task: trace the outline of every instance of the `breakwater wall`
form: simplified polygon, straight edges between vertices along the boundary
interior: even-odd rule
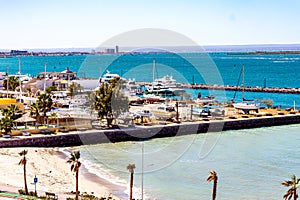
[[[219,90],[238,91],[257,92],[273,93],[277,93],[296,94],[300,94],[300,88],[290,88],[266,87],[254,87],[246,86],[248,87],[234,86],[227,86],[217,85],[199,84],[181,84],[183,88],[194,89],[213,90]],[[149,85],[152,83],[144,82],[138,82],[139,85]]]
[[[244,88],[240,86],[217,86],[211,85],[199,84],[197,85],[184,85],[184,87],[193,89],[197,89],[216,90],[221,90],[238,91],[257,92],[274,93],[278,93],[295,94],[300,94],[300,88],[277,88],[251,87],[246,87]]]
[[[261,117],[242,119],[238,119],[198,122],[187,122],[179,124],[165,125],[144,127],[124,128],[105,130],[92,130],[74,133],[47,136],[19,138],[13,138],[0,141],[0,148],[13,147],[63,147],[84,145],[114,142],[135,141],[149,140],[155,138],[170,137],[193,134],[231,130],[245,129],[262,127],[295,124],[300,123],[300,114],[296,114],[294,115],[275,116],[267,117]]]

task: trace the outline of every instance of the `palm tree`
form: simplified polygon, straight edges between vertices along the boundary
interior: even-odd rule
[[[50,86],[48,87],[47,87],[45,91],[47,94],[51,94],[52,91],[57,91],[58,90],[56,86]]]
[[[6,117],[2,118],[0,122],[1,130],[2,133],[7,134],[11,133],[13,125],[13,120],[9,117]]]
[[[11,131],[13,127],[13,120],[18,118],[21,114],[22,116],[20,109],[19,111],[19,107],[13,104],[12,104],[7,107],[8,108],[3,108],[1,112],[4,117],[0,120],[1,132],[4,132],[4,134],[9,134]]]
[[[28,191],[26,177],[26,164],[27,162],[26,155],[28,151],[26,150],[22,150],[24,151],[19,152],[19,155],[23,157],[22,158],[19,163],[19,165],[23,165],[24,175],[25,193],[27,195],[28,195]]]
[[[82,91],[80,90],[83,90],[83,88],[80,84],[73,82],[69,85],[69,95],[72,97]]]
[[[207,179],[208,182],[214,181],[213,186],[212,196],[212,200],[215,200],[216,198],[217,189],[217,185],[218,177],[216,172],[214,171],[210,171],[210,175]]]
[[[95,102],[94,106],[98,113],[99,120],[100,119],[106,119],[107,121],[107,126],[110,126],[114,117],[116,118],[121,112],[129,110],[128,109],[128,98],[123,95],[119,90],[123,87],[120,83],[119,85],[120,79],[121,78],[115,78],[111,80],[110,80],[109,84],[105,83],[101,84],[99,88],[96,92],[95,98]]]
[[[8,108],[3,108],[2,111],[1,111],[3,116],[6,117],[10,117],[10,112]]]
[[[12,103],[9,107],[8,105],[9,114],[11,119],[14,120],[20,117],[21,117],[22,113],[22,112],[17,105],[13,104]]]
[[[57,113],[53,112],[52,112],[49,117],[50,122],[54,121],[54,124],[57,125],[58,115]]]
[[[8,90],[13,91],[19,86],[19,82],[18,78],[14,76],[10,76],[8,79]],[[7,91],[7,79],[5,79],[3,83],[3,85]]]
[[[52,99],[50,94],[46,93],[47,94],[42,94],[38,99],[37,103],[40,110],[43,114],[44,120],[44,123],[47,116],[46,115],[47,111],[50,111],[51,109],[51,107],[53,103]]]
[[[135,164],[130,164],[127,166],[127,170],[129,170],[130,174],[130,200],[132,200],[132,194],[133,182],[133,178],[135,166]]]
[[[78,200],[79,193],[78,190],[78,181],[79,169],[81,165],[81,162],[79,161],[80,157],[80,151],[76,151],[72,153],[71,152],[71,156],[67,162],[71,164],[71,171],[74,171],[75,172],[76,182],[76,198],[74,199]]]
[[[298,178],[294,175],[292,175],[291,178],[291,180],[289,180],[282,182],[282,186],[283,185],[287,187],[292,187],[283,195],[283,199],[286,200],[288,199],[289,200],[293,197],[294,197],[294,200],[297,200],[298,197],[297,192],[297,186],[299,182],[300,178]]]
[[[32,97],[32,89],[30,88],[26,88],[27,93],[28,97]]]
[[[39,108],[39,104],[37,103],[33,103],[30,108],[30,116],[34,118],[38,121],[39,121],[39,115],[40,117]]]

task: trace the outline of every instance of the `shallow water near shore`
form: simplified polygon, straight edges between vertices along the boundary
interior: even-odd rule
[[[88,164],[85,166],[92,172],[97,174],[103,178],[107,179],[118,185],[128,186],[129,174],[126,170],[126,166],[130,163],[136,163],[134,184],[135,198],[141,198],[142,177],[143,177],[144,199],[209,199],[211,195],[212,183],[205,182],[210,170],[215,170],[218,174],[219,178],[218,185],[218,199],[280,199],[287,189],[281,185],[281,181],[289,179],[291,174],[295,174],[299,176],[300,170],[300,158],[298,155],[300,148],[299,144],[300,140],[300,124],[293,125],[221,132],[222,133],[215,133],[192,135],[168,138],[155,139],[143,142],[130,142],[103,144],[88,146],[76,147],[81,150],[83,161]],[[200,157],[201,153],[203,147],[208,148],[213,147],[211,151],[204,157]],[[142,176],[142,169],[144,169],[144,176]]]

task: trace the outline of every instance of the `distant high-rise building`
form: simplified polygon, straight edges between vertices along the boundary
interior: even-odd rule
[[[115,48],[115,53],[118,54],[119,54],[119,46],[117,44]]]
[[[28,51],[15,50],[11,50],[11,52],[10,52],[12,56],[18,56],[27,55],[28,53]]]
[[[115,53],[115,49],[106,48],[105,50],[104,48],[104,53],[107,54],[114,54]]]

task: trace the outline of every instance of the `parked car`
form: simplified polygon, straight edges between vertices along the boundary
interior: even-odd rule
[[[2,134],[2,137],[5,138],[11,138],[11,135],[9,134]]]
[[[24,136],[31,136],[31,133],[26,131],[23,131],[22,134]]]
[[[50,129],[41,129],[40,133],[43,134],[50,135],[54,133],[55,132],[48,130]]]

